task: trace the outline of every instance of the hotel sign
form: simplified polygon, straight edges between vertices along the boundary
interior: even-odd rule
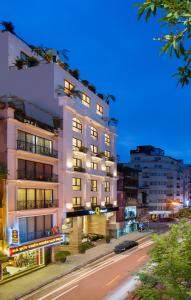
[[[66,216],[67,218],[81,216],[94,215],[98,215],[106,213],[113,212],[118,210],[118,207],[113,207],[105,208],[95,207],[95,209],[91,210],[83,210],[68,212],[66,212]]]
[[[13,247],[9,248],[9,252],[10,256],[13,256],[27,251],[32,250],[43,247],[47,247],[55,244],[60,243],[63,241],[63,236],[61,235],[57,236],[52,236],[51,238],[42,240],[35,242],[27,244],[21,245],[22,246]]]
[[[14,229],[12,229],[12,243],[14,244],[18,244],[19,242],[19,235],[18,230]]]

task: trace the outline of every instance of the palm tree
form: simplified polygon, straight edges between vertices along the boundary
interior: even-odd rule
[[[103,99],[109,106],[110,102],[111,101],[115,102],[116,100],[115,96],[114,96],[111,94],[105,94],[107,95],[103,95]]]
[[[108,121],[108,125],[117,125],[118,123],[118,119],[114,118],[110,118]]]
[[[1,31],[8,31],[12,33],[13,34],[15,34],[14,27],[14,26],[12,22],[3,21],[0,23],[3,27],[3,30]]]

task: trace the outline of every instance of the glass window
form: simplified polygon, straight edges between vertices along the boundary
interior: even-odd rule
[[[82,93],[82,104],[88,107],[90,107],[90,97],[88,96],[84,93]]]
[[[90,200],[91,200],[91,204],[94,206],[97,205],[97,197],[91,197]]]
[[[93,139],[98,139],[98,131],[95,127],[91,127],[91,137],[95,138]]]
[[[110,182],[109,181],[105,181],[104,185],[105,191],[106,192],[110,192]]]
[[[74,89],[74,85],[68,81],[66,80],[64,80],[64,90],[65,94],[67,94],[69,96],[73,95],[72,94],[72,90]]]
[[[82,197],[73,197],[72,200],[73,207],[77,207],[81,206],[81,201],[82,203],[81,198]]]
[[[95,154],[99,153],[98,152],[98,147],[95,145],[91,145],[90,148],[91,148],[91,152]]]
[[[111,197],[107,196],[103,199],[105,199],[105,204],[110,204],[110,198]]]
[[[91,180],[91,191],[96,192],[97,190],[97,180]]]
[[[82,140],[74,138],[73,138],[72,142],[73,148],[73,150],[80,150],[78,149],[82,148]]]
[[[82,124],[80,120],[76,118],[73,118],[72,125],[73,131],[82,133]]]
[[[95,170],[99,169],[98,168],[98,163],[92,162],[91,163],[91,168]]]
[[[73,166],[76,167],[82,167],[82,159],[74,158],[73,159]]]
[[[111,167],[110,166],[106,166],[106,173],[111,173]]]
[[[105,156],[106,158],[110,158],[110,151],[105,151]]]
[[[99,104],[97,104],[96,109],[96,113],[102,116],[103,114],[103,107]]]
[[[72,178],[72,189],[75,190],[81,190],[81,178]]]
[[[105,144],[108,146],[110,146],[110,136],[107,134],[105,134]]]

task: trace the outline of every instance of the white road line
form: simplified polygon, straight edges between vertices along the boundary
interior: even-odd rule
[[[116,277],[115,277],[110,281],[105,285],[108,286],[110,285],[120,277],[118,274]]]
[[[55,300],[60,298],[62,296],[68,293],[78,287],[80,285],[77,285],[73,287],[62,293],[56,297],[55,297],[50,300]]]

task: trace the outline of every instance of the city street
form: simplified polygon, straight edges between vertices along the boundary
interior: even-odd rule
[[[138,271],[148,260],[148,251],[152,248],[153,242],[150,237],[146,237],[139,241],[139,246],[133,249],[117,255],[115,254],[109,255],[103,260],[95,262],[82,269],[72,273],[57,280],[32,293],[28,296],[22,297],[21,300],[55,300],[59,299],[72,300],[81,299],[86,300],[90,299],[95,300],[103,299],[110,296],[110,294],[124,283],[128,281],[136,271]]]

